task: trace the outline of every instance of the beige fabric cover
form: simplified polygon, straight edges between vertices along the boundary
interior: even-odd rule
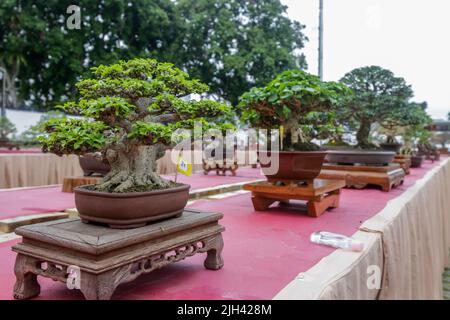
[[[12,188],[38,186],[57,184],[62,184],[64,177],[71,176],[82,176],[83,172],[79,164],[78,156],[72,155],[59,157],[51,153],[41,154],[38,153],[34,154],[0,154],[0,189],[5,188]],[[176,170],[176,165],[171,161],[169,149],[163,158],[158,160],[158,173],[163,174],[174,174]],[[201,165],[195,165],[193,169],[195,171],[201,170]]]
[[[450,233],[450,159],[445,159],[442,163],[429,172],[413,186],[400,196],[390,201],[382,211],[364,223],[354,237],[364,242],[365,248],[362,253],[337,250],[307,271],[301,274],[276,295],[274,299],[438,299],[442,299],[442,273],[444,268],[449,265]],[[372,265],[379,266],[383,275],[380,290],[368,288],[367,281],[369,276],[367,267]]]
[[[0,188],[10,188],[36,186],[58,184],[62,183],[64,177],[69,176],[78,176],[83,174],[79,164],[78,157],[73,155],[60,157],[53,154],[2,154],[0,157]]]

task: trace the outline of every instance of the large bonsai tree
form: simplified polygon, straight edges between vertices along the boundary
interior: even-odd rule
[[[103,65],[91,69],[95,78],[82,80],[76,85],[82,98],[77,102],[70,102],[61,107],[65,112],[81,114],[84,118],[60,118],[50,119],[45,125],[46,134],[40,137],[44,150],[48,150],[59,155],[68,153],[81,154],[99,151],[103,160],[110,164],[112,170],[104,177],[103,182],[93,187],[95,191],[114,192],[124,192],[143,191],[170,187],[172,183],[159,176],[156,172],[156,161],[164,155],[166,149],[172,145],[172,133],[177,129],[192,128],[195,122],[200,121],[205,129],[217,126],[207,120],[217,118],[230,112],[229,106],[218,102],[207,100],[196,101],[182,98],[193,93],[201,94],[208,90],[207,86],[196,80],[189,80],[187,74],[168,63],[160,63],[152,59],[134,59],[107,66]]]
[[[376,123],[381,123],[391,115],[404,107],[404,106],[413,95],[411,87],[407,84],[403,78],[397,77],[390,71],[377,66],[372,66],[355,69],[347,74],[340,80],[352,89],[354,93],[349,99],[340,114],[342,118],[347,119],[348,124],[352,126],[356,124],[358,147],[367,149],[375,146],[369,141],[371,126]]]
[[[283,127],[283,150],[311,151],[320,149],[310,140],[328,138],[336,134],[340,128],[333,122],[335,109],[343,97],[349,94],[350,90],[342,84],[334,82],[322,82],[318,77],[297,69],[293,69],[282,73],[263,88],[253,88],[248,92],[242,95],[239,108],[243,110],[242,120],[257,128],[276,129]]]

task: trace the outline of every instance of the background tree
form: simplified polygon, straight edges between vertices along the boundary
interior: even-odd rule
[[[306,66],[304,57],[299,52],[306,40],[302,32],[303,26],[286,18],[286,8],[277,0],[245,1],[231,0],[135,0],[131,1],[115,0],[79,0],[75,2],[81,9],[81,30],[68,30],[66,26],[67,7],[75,3],[70,0],[31,1],[27,0],[1,0],[0,5],[0,65],[8,69],[8,85],[10,96],[8,107],[16,107],[25,103],[31,108],[47,109],[62,101],[78,97],[74,85],[80,78],[90,76],[90,67],[94,65],[109,64],[119,60],[140,57],[150,57],[180,65],[193,76],[210,85],[212,93],[236,104],[238,96],[253,86],[269,82],[273,75],[290,68]]]
[[[371,148],[375,146],[369,140],[371,126],[375,123],[381,123],[399,110],[403,109],[408,101],[413,95],[413,91],[403,78],[397,77],[390,71],[377,66],[370,66],[355,69],[344,76],[341,81],[353,90],[354,94],[346,102],[345,106],[341,111],[341,116],[347,119],[350,125],[356,125],[358,146],[362,148]]]
[[[201,122],[204,128],[221,127],[209,121],[229,112],[229,106],[212,100],[188,101],[181,98],[192,93],[202,94],[209,88],[197,80],[190,80],[186,73],[167,63],[159,63],[153,59],[134,59],[107,66],[101,65],[93,69],[94,78],[81,80],[76,84],[82,98],[77,102],[68,102],[61,108],[68,112],[77,112],[85,118],[54,118],[45,123],[46,133],[40,137],[44,149],[59,154],[80,154],[101,151],[102,159],[110,164],[111,170],[104,178],[102,183],[95,186],[95,190],[106,192],[128,192],[167,188],[173,184],[156,174],[156,161],[165,154],[165,149],[172,145],[172,132],[182,128],[192,128],[195,122]]]
[[[149,56],[171,60],[173,43],[179,34],[178,19],[175,6],[171,0],[137,0],[133,1],[111,0],[80,0],[76,3],[81,9],[81,30],[67,30],[66,21],[69,15],[66,11],[68,6],[74,4],[71,0],[30,1],[26,0],[1,0],[0,5],[0,66],[5,66],[8,71],[8,87],[11,98],[8,102],[8,107],[16,107],[26,102],[34,108],[47,108],[76,95],[74,84],[83,76],[89,76],[90,65],[107,64],[118,60],[139,56]]]
[[[0,140],[4,140],[2,141],[8,140],[8,136],[11,134],[14,134],[16,131],[14,124],[9,121],[8,118],[4,117],[0,117]]]
[[[274,75],[289,69],[306,67],[305,57],[299,51],[303,48],[306,38],[302,32],[304,26],[297,22],[290,20],[286,15],[287,7],[282,5],[279,0],[244,1],[240,0],[176,0],[177,10],[182,20],[182,29],[176,50],[177,64],[182,65],[192,76],[200,79],[209,85],[212,92],[233,104],[237,104],[240,95],[254,86],[264,85],[273,79]]]

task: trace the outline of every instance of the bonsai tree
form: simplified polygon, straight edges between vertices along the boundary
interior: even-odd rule
[[[0,141],[9,141],[8,136],[16,132],[16,129],[13,123],[10,122],[8,118],[4,117],[0,117]]]
[[[423,127],[431,123],[431,119],[425,110],[427,106],[426,102],[420,103],[405,103],[400,107],[395,109],[384,118],[380,124],[385,130],[387,136],[386,143],[391,144],[397,143],[396,136],[403,134],[406,128],[410,127],[414,128]]]
[[[196,80],[189,79],[187,74],[168,63],[161,63],[153,59],[134,59],[107,66],[103,65],[92,68],[93,78],[79,81],[76,85],[81,96],[78,102],[69,102],[59,108],[69,113],[76,113],[82,115],[82,119],[65,117],[51,119],[45,123],[46,134],[39,136],[44,148],[59,155],[72,153],[81,154],[99,152],[102,160],[110,164],[111,170],[104,178],[102,183],[92,187],[94,191],[113,192],[129,192],[168,188],[174,185],[156,174],[156,162],[172,144],[172,133],[178,129],[191,129],[196,121],[201,122],[204,128],[220,128],[220,125],[208,121],[230,113],[229,105],[205,99],[199,101],[183,99],[187,95],[194,93],[202,94],[208,90],[207,86]]]
[[[315,138],[319,139],[328,138],[339,132],[340,128],[333,122],[334,118],[335,107],[345,95],[351,93],[343,84],[332,82],[322,82],[318,77],[297,69],[282,72],[264,88],[254,88],[242,95],[238,108],[243,110],[242,120],[254,127],[267,129],[283,127],[282,145],[284,150],[295,151],[312,151],[320,148],[311,141]]]
[[[26,131],[22,132],[18,138],[23,145],[38,145],[39,143],[38,139],[41,134],[45,131],[45,126],[47,122],[51,119],[56,118],[61,118],[65,116],[65,114],[59,111],[49,111],[41,116],[38,122],[34,125],[28,128]]]
[[[369,140],[372,124],[385,122],[390,117],[398,112],[401,112],[407,102],[413,95],[411,87],[407,85],[404,79],[396,76],[390,71],[377,66],[372,66],[355,69],[347,74],[340,80],[354,91],[354,95],[350,96],[345,105],[340,111],[341,118],[346,120],[349,126],[356,126],[358,147],[365,149],[369,149],[375,147]]]
[[[450,133],[448,132],[439,132],[441,133],[436,133],[431,136],[431,142],[441,146],[439,147],[442,149],[447,149],[446,145],[450,140]]]

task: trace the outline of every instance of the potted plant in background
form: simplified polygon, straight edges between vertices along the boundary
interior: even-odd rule
[[[397,112],[404,109],[405,105],[412,96],[412,91],[403,78],[397,77],[390,71],[377,66],[369,66],[355,69],[345,75],[341,80],[345,84],[355,93],[347,96],[345,101],[340,105],[337,113],[338,117],[338,122],[350,130],[356,131],[357,146],[346,150],[330,151],[327,157],[328,162],[342,164],[385,165],[391,163],[394,159],[396,153],[391,151],[381,151],[377,145],[371,141],[372,130],[375,125],[383,122]]]
[[[215,101],[207,100],[187,100],[182,98],[193,93],[201,94],[208,90],[207,86],[196,80],[189,79],[187,74],[168,63],[160,63],[153,59],[135,59],[106,66],[92,68],[94,78],[82,80],[76,84],[82,98],[77,102],[70,102],[61,107],[65,112],[81,114],[84,118],[54,118],[45,123],[46,134],[39,137],[44,149],[60,155],[72,153],[77,154],[95,153],[112,168],[101,183],[75,188],[75,202],[82,220],[104,223],[117,228],[141,226],[148,222],[181,214],[188,200],[189,185],[181,184],[166,180],[156,173],[156,162],[172,144],[172,133],[177,129],[192,128],[196,121],[202,122],[204,129],[217,126],[208,120],[230,112],[229,106]]]
[[[397,77],[390,71],[377,66],[369,66],[355,69],[345,75],[340,81],[353,90],[354,94],[348,97],[348,99],[340,110],[340,117],[356,129],[356,136],[359,149],[377,149],[377,146],[370,141],[371,128],[377,123],[381,124],[383,122],[394,114],[404,109],[405,105],[413,95],[413,91],[403,78]]]
[[[408,126],[403,128],[402,132],[402,136],[404,143],[404,148],[400,152],[401,154],[405,154],[410,156],[411,160],[411,167],[416,168],[421,167],[422,163],[425,158],[424,154],[419,154],[418,149],[418,145],[422,143],[427,143],[431,137],[431,134],[426,128],[432,121],[431,117],[425,113],[424,109],[417,109],[417,116],[418,121]]]
[[[380,145],[383,149],[399,153],[402,146],[402,144],[398,142],[396,137],[402,135],[406,127],[413,127],[424,126],[430,123],[431,119],[426,112],[427,102],[419,103],[412,102],[403,104],[403,107],[395,109],[384,118],[380,123],[387,137],[385,143],[381,143]]]
[[[349,90],[344,85],[334,82],[323,82],[316,76],[307,73],[301,70],[290,70],[282,73],[264,87],[254,88],[242,95],[238,108],[242,111],[242,121],[255,128],[272,129],[278,129],[282,126],[281,151],[275,155],[279,155],[279,171],[275,174],[268,174],[264,168],[270,164],[261,164],[263,171],[269,178],[278,179],[301,180],[312,180],[319,174],[326,154],[320,147],[312,142],[313,138],[323,137],[336,129],[332,122],[334,108],[345,95],[349,94]]]

